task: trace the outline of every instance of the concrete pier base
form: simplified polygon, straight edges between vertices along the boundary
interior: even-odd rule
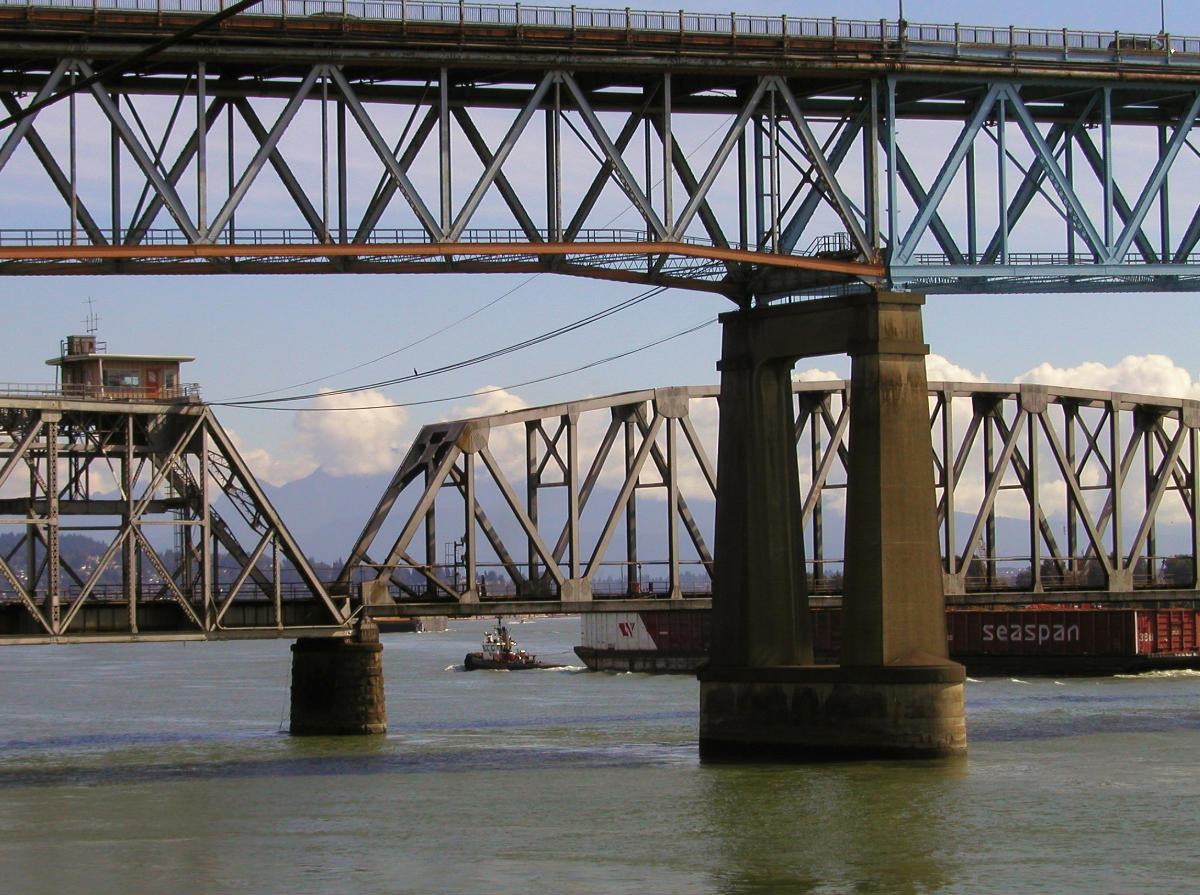
[[[291,735],[356,735],[385,733],[387,728],[381,645],[377,626],[368,619],[359,623],[352,638],[301,638],[292,645],[292,672],[290,730]]]
[[[841,760],[883,758],[940,758],[966,755],[962,665],[948,662],[942,665],[877,667],[799,666],[700,672],[701,690],[700,755],[705,759]]]
[[[713,637],[708,668],[701,669],[700,745],[703,756],[786,759],[913,758],[961,755],[966,751],[963,693],[964,668],[948,659],[933,474],[920,294],[876,292],[743,310],[723,315],[716,541],[713,594]],[[802,506],[797,469],[790,372],[796,359],[839,352],[851,355],[842,636],[839,666],[814,666],[805,574]]]

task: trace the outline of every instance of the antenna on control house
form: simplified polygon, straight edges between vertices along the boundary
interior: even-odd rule
[[[99,317],[94,308],[93,300],[90,296],[87,298],[88,312],[84,322],[87,334],[95,336],[98,331]]]

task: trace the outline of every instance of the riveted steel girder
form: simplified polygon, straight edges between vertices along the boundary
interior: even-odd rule
[[[346,635],[351,613],[333,601],[209,408],[196,402],[45,398],[0,396],[0,644]],[[222,494],[230,506],[211,503]]]
[[[131,10],[106,0],[80,11],[54,1],[39,7],[0,3],[0,100],[16,120],[0,138],[0,181],[20,181],[24,200],[0,209],[0,273],[411,272],[540,270],[715,291],[743,304],[862,280],[943,292],[1188,289],[1197,286],[1200,205],[1189,194],[1171,203],[1172,186],[1200,175],[1200,153],[1190,131],[1200,110],[1200,41],[1189,38],[825,20],[464,3],[444,5],[279,0],[140,61],[135,71],[108,74],[65,102],[24,115],[23,110],[200,20],[175,0],[156,0],[154,10]]]
[[[419,433],[352,552],[338,587],[368,580],[391,595],[397,612],[485,613],[539,604],[576,612],[582,605],[657,601],[669,606],[710,594],[712,509],[717,486],[715,455],[718,409],[716,388],[689,387],[632,392],[427,426]],[[994,603],[1093,598],[1153,600],[1195,599],[1200,520],[1196,502],[1200,478],[1200,402],[1170,398],[1041,386],[937,382],[929,384],[935,491],[946,594],[953,603]],[[796,438],[810,586],[817,598],[840,594],[842,533],[850,432],[846,383],[795,383]],[[381,595],[372,611],[388,612]],[[415,557],[414,545],[423,543],[425,557]]]

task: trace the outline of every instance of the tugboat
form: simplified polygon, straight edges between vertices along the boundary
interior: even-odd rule
[[[557,664],[540,662],[535,655],[517,647],[517,642],[512,638],[499,617],[494,632],[487,632],[482,643],[482,651],[467,653],[464,659],[465,670],[518,670],[556,668],[561,666]]]

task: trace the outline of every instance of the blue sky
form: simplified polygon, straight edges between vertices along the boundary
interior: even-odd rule
[[[452,323],[518,287],[489,309],[410,350],[344,375],[321,379],[320,386],[340,387],[399,376],[479,353],[570,321],[641,291],[636,287],[551,276],[322,276],[303,277],[12,278],[4,283],[9,319],[21,322],[1,336],[0,381],[35,382],[53,378],[44,360],[56,354],[60,337],[82,331],[89,297],[100,316],[100,335],[113,351],[193,354],[198,358],[183,379],[200,382],[206,399],[218,401],[289,386],[334,373],[383,355]],[[995,381],[1009,381],[1042,364],[1071,369],[1089,362],[1094,385],[1136,389],[1138,378],[1114,371],[1127,356],[1166,355],[1192,390],[1200,363],[1195,356],[1194,294],[1173,295],[935,296],[928,298],[925,323],[931,350],[958,367]],[[387,413],[310,414],[224,409],[218,414],[265,476],[281,482],[319,466],[341,474],[367,471],[370,464],[347,463],[338,451],[401,451],[419,424],[485,405],[479,400],[463,399]],[[385,390],[386,401],[411,402],[456,395],[554,373],[711,318],[730,306],[721,298],[673,291],[580,332],[485,366]],[[719,328],[712,327],[624,361],[515,392],[526,403],[537,404],[641,387],[716,382]],[[1158,31],[1159,2],[1049,4],[1019,0],[1005,4],[904,0],[904,14],[910,21]],[[897,17],[896,1],[803,7],[765,2],[738,11],[868,19]],[[1166,0],[1167,29],[1177,33],[1200,34],[1200,22],[1188,22],[1180,0]],[[688,10],[728,11],[729,3],[695,0]],[[843,360],[832,358],[814,365],[842,374],[847,368]]]

